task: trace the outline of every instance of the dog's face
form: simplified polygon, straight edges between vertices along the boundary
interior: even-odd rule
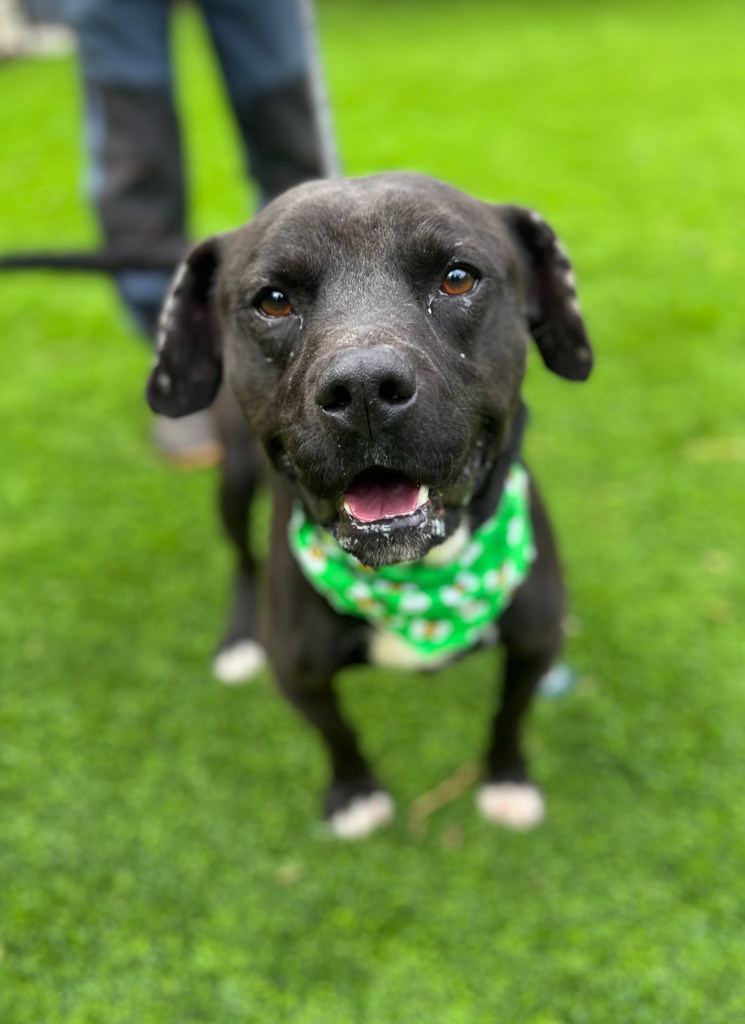
[[[287,192],[242,229],[199,245],[181,266],[164,309],[159,356],[147,393],[152,407],[165,414],[182,415],[210,404],[219,385],[223,366],[251,429],[264,444],[276,468],[294,480],[310,514],[363,563],[374,567],[419,558],[456,529],[464,510],[507,441],[518,406],[529,338],[532,333],[548,366],[570,379],[585,379],[591,367],[591,354],[578,308],[570,265],[550,228],[534,212],[482,203],[440,182],[414,175],[390,174],[367,179],[313,182]]]

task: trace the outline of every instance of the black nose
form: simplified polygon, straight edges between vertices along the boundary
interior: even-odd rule
[[[343,429],[372,435],[395,421],[416,402],[417,385],[415,372],[406,355],[389,346],[380,345],[366,348],[354,347],[343,350],[324,371],[319,382],[315,401],[324,414]]]

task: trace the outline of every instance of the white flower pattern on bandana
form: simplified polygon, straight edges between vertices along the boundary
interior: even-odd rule
[[[409,626],[409,637],[416,643],[420,643],[425,642],[435,644],[447,639],[453,631],[453,622],[446,620],[414,619]]]
[[[310,544],[304,548],[301,554],[299,555],[302,567],[309,573],[314,575],[323,573],[327,567],[328,561],[327,557],[323,549],[323,542],[319,540]]]
[[[427,612],[432,604],[432,599],[428,594],[421,590],[414,589],[401,594],[400,600],[398,606],[401,612],[414,614]]]

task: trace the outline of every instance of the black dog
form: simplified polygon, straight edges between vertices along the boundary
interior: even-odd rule
[[[148,385],[148,403],[159,413],[178,417],[212,404],[225,374],[254,437],[261,442],[274,469],[268,617],[265,632],[269,657],[283,693],[321,734],[330,756],[332,778],[325,797],[325,813],[338,836],[362,836],[390,818],[393,810],[339,708],[332,679],[343,666],[406,649],[407,645],[357,614],[340,611],[306,577],[287,539],[294,505],[306,518],[306,528],[322,527],[329,544],[373,570],[418,560],[440,567],[458,558],[474,533],[495,514],[518,455],[525,414],[520,393],[531,334],[548,368],[571,380],[584,380],[593,361],[577,303],[571,266],[552,229],[532,210],[481,203],[442,183],[417,175],[387,174],[367,179],[315,182],[297,187],[273,202],[247,226],[196,246],[178,269],[163,311],[157,362]],[[502,695],[487,756],[487,778],[477,797],[481,812],[490,820],[518,828],[531,827],[543,818],[543,797],[527,776],[519,728],[536,685],[552,664],[561,644],[564,592],[554,542],[542,502],[531,482],[528,497],[534,548],[529,566],[496,623],[506,656]],[[236,638],[257,640],[252,565],[245,563],[233,628]],[[257,457],[246,446],[243,459],[246,493]],[[235,534],[246,530],[237,508]],[[497,633],[483,629],[477,643]]]

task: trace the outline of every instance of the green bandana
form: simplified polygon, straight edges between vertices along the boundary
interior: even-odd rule
[[[344,551],[327,531],[308,520],[301,503],[296,504],[288,529],[291,549],[308,580],[338,612],[363,618],[383,633],[393,633],[423,661],[439,662],[475,646],[508,604],[514,592],[527,575],[535,555],[529,508],[527,471],[516,462],[510,469],[496,513],[472,534],[463,552],[446,566],[430,566],[423,560],[372,570]]]

